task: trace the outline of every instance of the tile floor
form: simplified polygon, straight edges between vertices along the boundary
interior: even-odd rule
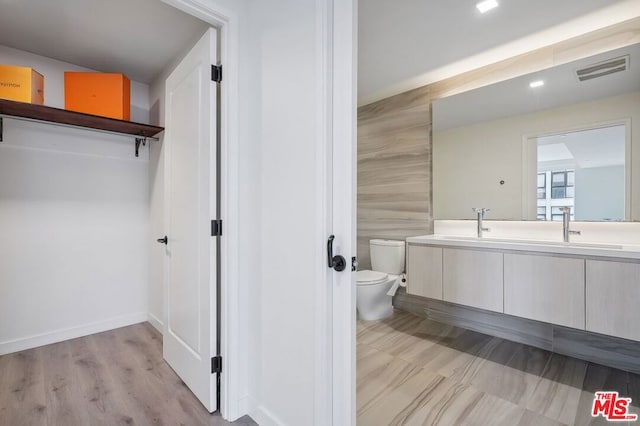
[[[640,413],[640,376],[619,370],[549,352],[544,350],[421,318],[396,309],[391,319],[357,323],[357,421],[359,426],[396,425],[575,425],[610,424],[602,417],[592,418],[590,414],[595,390],[617,390],[620,394],[633,399],[632,413]]]
[[[428,320],[397,310],[389,320],[358,323],[357,356],[357,418],[359,426],[396,425],[572,425],[609,424],[603,419],[589,417],[595,390],[615,390],[633,399],[632,413],[640,413],[640,376],[516,343]],[[142,324],[0,357],[0,425],[59,425],[166,424],[217,425],[228,424],[216,416],[210,416],[163,361],[161,355],[161,336],[147,324]],[[244,425],[256,424],[247,417],[237,423]]]

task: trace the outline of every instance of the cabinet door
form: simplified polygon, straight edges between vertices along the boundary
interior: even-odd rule
[[[461,304],[498,312],[503,312],[503,253],[457,249],[444,249],[443,258],[443,279],[444,301]]]
[[[504,281],[505,313],[531,319],[579,329],[585,329],[585,288],[584,259],[579,259],[534,255],[504,254]]]
[[[407,272],[407,293],[410,294],[442,300],[442,248],[413,245],[408,245]]]
[[[586,266],[586,329],[590,331],[635,340],[640,340],[640,281],[640,264],[609,261],[596,261],[588,260]]]

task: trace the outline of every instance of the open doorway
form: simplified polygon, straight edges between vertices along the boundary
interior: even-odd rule
[[[410,77],[373,94],[371,87],[439,55],[442,43],[433,43],[434,55],[424,55],[425,44],[415,44],[415,35],[430,28],[417,7],[412,14],[370,3],[361,7],[370,19],[360,24],[373,42],[359,51],[368,55],[359,71],[367,79],[362,86],[367,95],[358,110],[358,254],[362,277],[358,277],[358,308],[375,286],[387,286],[380,294],[379,304],[388,303],[377,317],[357,319],[357,420],[363,424],[580,424],[590,422],[593,393],[590,389],[596,368],[608,376],[627,377],[629,367],[615,362],[616,354],[606,349],[617,337],[611,333],[587,351],[578,351],[598,333],[581,312],[574,324],[553,318],[553,304],[561,300],[559,289],[569,287],[551,261],[573,262],[573,272],[564,276],[578,279],[568,301],[575,299],[578,313],[592,297],[591,312],[603,304],[603,296],[588,289],[590,261],[551,248],[549,252],[515,253],[499,245],[527,238],[563,247],[578,243],[563,238],[556,207],[572,206],[573,216],[564,219],[617,222],[632,218],[624,201],[629,187],[629,129],[622,125],[626,117],[636,117],[640,85],[628,64],[637,56],[637,45],[608,43],[606,35],[619,30],[619,25],[528,52],[509,53],[499,61],[487,54],[487,65],[480,68],[482,54],[469,56],[465,71],[463,61]],[[393,293],[394,255],[380,263],[380,246],[407,241],[407,287],[397,289],[390,316],[386,289]],[[634,224],[583,224],[587,228],[618,238],[621,229],[635,233]],[[578,190],[599,185],[611,188],[597,206],[588,193],[578,200]],[[464,18],[455,15],[450,37],[438,30],[437,38],[451,44]],[[561,343],[555,333],[561,321],[571,330],[572,338]],[[548,327],[552,330],[545,344],[527,333]],[[531,287],[512,290],[521,280],[516,274],[532,276]],[[380,30],[390,18],[402,23],[393,33]],[[524,306],[536,306],[536,314],[512,309],[515,298]],[[446,12],[433,7],[434,26],[446,21]],[[616,389],[637,399],[639,393],[620,381]],[[602,144],[592,147],[583,141],[596,133]],[[528,135],[536,135],[541,148],[527,146]],[[435,108],[450,105],[447,121]],[[479,15],[470,14],[469,28],[480,24]],[[395,53],[413,61],[389,61]],[[379,49],[387,43],[389,55],[379,56]],[[591,160],[580,149],[596,151]],[[411,37],[401,37],[405,28],[412,28]],[[608,354],[595,360],[593,353]],[[585,79],[585,68],[594,74]],[[623,247],[612,243],[611,250]],[[381,67],[372,66],[380,58]],[[570,303],[562,303],[562,313]]]
[[[166,247],[155,240],[172,241],[166,231],[164,210],[165,196],[164,140],[145,140],[133,141],[122,136],[95,134],[87,130],[51,127],[44,129],[40,123],[21,123],[3,116],[3,160],[15,165],[3,168],[3,182],[18,181],[36,191],[25,191],[22,185],[15,186],[15,197],[2,189],[3,213],[16,212],[4,217],[0,226],[15,229],[14,237],[5,232],[4,246],[23,259],[2,270],[10,275],[3,276],[2,312],[12,316],[0,322],[0,350],[19,380],[21,370],[15,361],[32,355],[17,352],[56,342],[50,361],[79,358],[77,365],[62,365],[44,369],[59,372],[60,377],[44,377],[40,385],[76,375],[78,365],[90,365],[108,375],[106,364],[118,365],[116,348],[137,348],[119,367],[135,374],[146,356],[150,366],[134,382],[141,383],[145,374],[156,374],[172,384],[181,382],[157,355],[159,334],[168,325],[164,260]],[[205,32],[214,26],[222,35],[214,44],[220,55],[206,61],[207,83],[212,84],[210,67],[224,60],[233,42],[226,37],[229,21],[212,10],[185,13],[165,3],[154,1],[79,2],[71,0],[55,4],[3,4],[0,62],[32,67],[45,75],[45,107],[64,109],[63,72],[67,71],[125,73],[131,78],[131,121],[165,126],[165,79]],[[221,254],[220,262],[234,262],[233,251],[211,233],[211,221],[231,217],[225,224],[225,235],[234,239],[234,202],[227,187],[235,162],[231,160],[212,170],[221,189],[205,195],[205,203],[215,212],[206,218],[206,233]],[[156,381],[156,392],[134,386],[131,399],[119,409],[123,417],[143,424],[151,416],[161,416],[162,403],[152,401],[166,389]],[[213,125],[212,151],[227,159],[234,153],[227,143],[231,125],[217,131]],[[110,406],[117,392],[128,392],[125,385],[104,383],[104,387],[97,387],[96,405]],[[37,221],[38,226],[61,231],[63,222],[69,225],[65,232],[49,232],[48,244],[28,243],[24,237]],[[202,412],[213,411],[217,404],[198,407],[193,396],[181,389],[182,395],[189,400],[186,418],[175,421],[190,423],[193,415],[202,421]],[[228,92],[221,94],[220,122],[227,123],[235,110],[228,97],[237,79],[230,71]],[[207,376],[212,375],[212,356],[229,348],[224,343],[225,331],[221,342],[212,333],[210,355],[207,347]],[[233,291],[218,291],[215,269],[209,293],[234,297]],[[220,281],[232,280],[234,268],[220,267]],[[44,362],[48,351],[33,349],[34,363]],[[74,406],[80,419],[92,408],[80,402]],[[100,346],[113,343],[107,357],[100,357]],[[35,163],[41,164],[40,173],[26,172]],[[39,276],[21,274],[20,269],[37,270]],[[20,293],[27,289],[38,296],[37,300]],[[215,328],[220,322],[214,317],[205,319]],[[225,411],[226,403],[218,404],[225,415],[238,416]],[[76,381],[77,387],[89,386],[90,382]],[[66,341],[82,337],[74,347]],[[68,247],[67,257],[61,255],[60,247]],[[229,71],[236,70],[232,59],[227,65]],[[189,9],[189,2],[179,2],[182,9]],[[124,374],[116,379],[133,383]],[[153,326],[138,327],[139,323],[148,321]],[[138,404],[159,409],[151,412]],[[226,377],[232,376],[232,362]],[[220,149],[214,141],[220,137]],[[52,28],[63,29],[51,34]],[[216,308],[216,297],[210,298]]]

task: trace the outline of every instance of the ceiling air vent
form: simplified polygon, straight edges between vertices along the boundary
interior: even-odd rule
[[[579,81],[585,81],[593,79],[618,72],[621,72],[627,70],[629,66],[629,55],[612,59],[585,67],[576,71],[576,75]]]

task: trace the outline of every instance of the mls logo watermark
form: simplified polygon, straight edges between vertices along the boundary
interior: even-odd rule
[[[630,414],[629,410],[631,402],[631,398],[619,397],[619,393],[615,390],[610,392],[596,392],[594,397],[591,415],[593,417],[601,416],[605,418],[609,421],[635,421],[639,418],[637,414]]]

